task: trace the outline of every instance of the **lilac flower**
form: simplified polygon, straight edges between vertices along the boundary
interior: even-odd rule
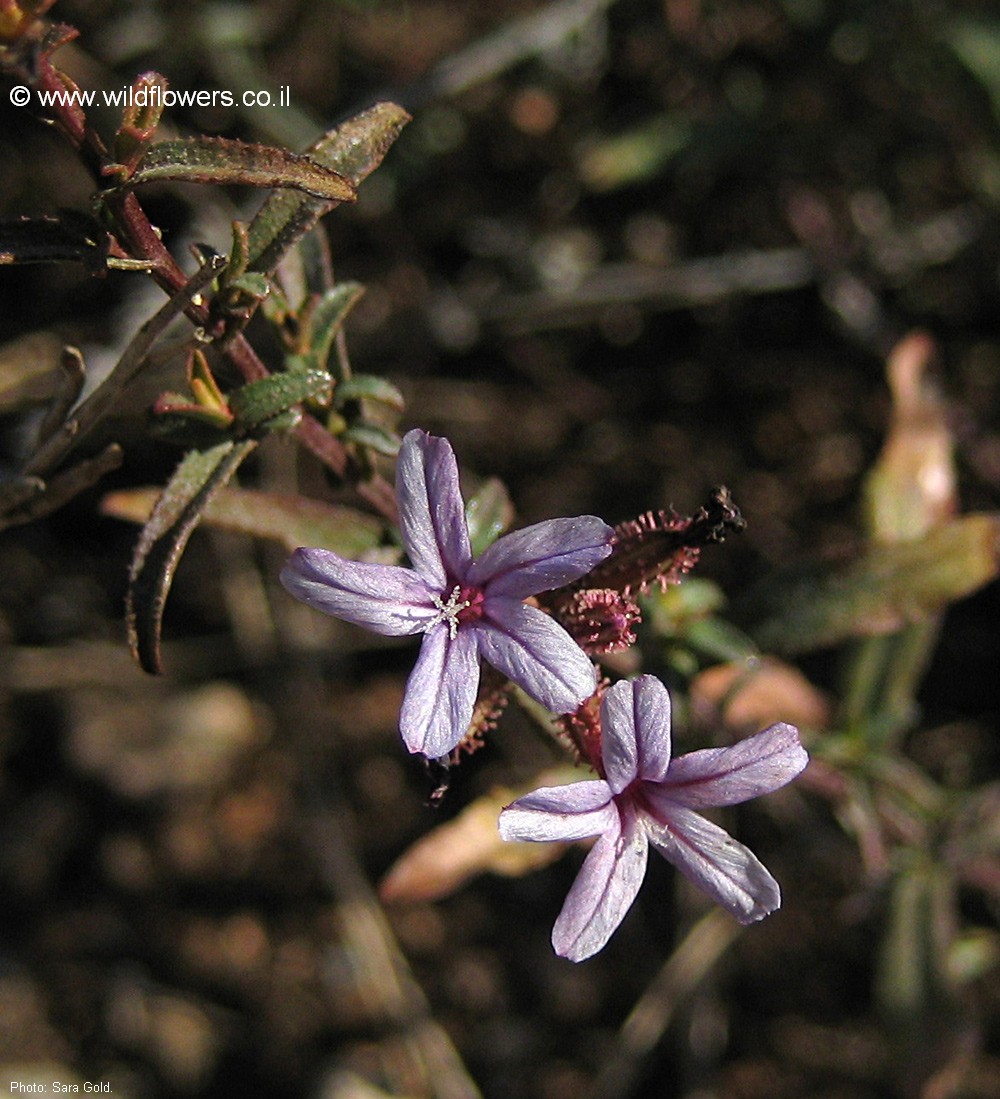
[[[594,515],[545,521],[501,537],[475,559],[472,555],[455,457],[449,442],[414,429],[405,436],[398,457],[396,483],[402,540],[413,568],[351,561],[323,549],[298,549],[281,572],[282,583],[293,595],[321,611],[385,635],[425,634],[417,661],[408,681],[400,716],[400,732],[409,750],[436,757],[450,752],[468,731],[478,690],[481,657],[554,713],[571,712],[596,689],[596,671],[584,652],[550,616],[523,601],[526,597],[562,586],[587,573],[610,553],[614,531]]]
[[[728,748],[699,750],[671,760],[669,692],[659,680],[646,674],[633,682],[621,681],[609,689],[602,702],[602,779],[537,790],[502,810],[498,827],[504,840],[570,841],[598,835],[554,925],[552,940],[556,953],[578,962],[600,951],[625,916],[644,878],[649,843],[742,924],[757,921],[780,907],[779,885],[749,850],[694,810],[736,804],[783,787],[803,770],[809,760],[794,727],[779,723]]]

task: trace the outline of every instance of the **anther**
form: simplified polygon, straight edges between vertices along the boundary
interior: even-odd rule
[[[469,600],[461,600],[461,587],[456,585],[453,589],[446,603],[439,596],[435,596],[433,602],[439,613],[429,622],[428,629],[442,622],[447,622],[450,638],[454,640],[458,629],[458,617],[461,611],[467,608],[471,605]]]

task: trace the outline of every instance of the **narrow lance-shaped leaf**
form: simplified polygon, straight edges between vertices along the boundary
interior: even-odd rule
[[[326,201],[352,201],[356,196],[355,187],[350,180],[306,155],[296,154],[283,149],[210,136],[198,136],[153,144],[146,151],[135,172],[119,186],[131,187],[150,182],[167,181],[207,184],[238,184],[261,187],[290,188]]]
[[[81,352],[75,347],[65,346],[60,357],[60,378],[58,387],[39,425],[37,437],[40,444],[48,440],[64,423],[70,411],[79,398],[86,380],[86,368]]]
[[[876,998],[883,1013],[892,1021],[894,1036],[904,1051],[911,1051],[913,1041],[920,1041],[932,1019],[950,1016],[955,1008],[947,974],[947,950],[954,937],[955,889],[949,870],[934,865],[927,858],[915,857],[903,868],[893,883],[888,924],[880,949],[875,985]]]
[[[410,118],[409,114],[396,104],[385,102],[375,105],[326,133],[306,151],[312,161],[329,168],[356,186],[378,167],[389,148]],[[249,225],[250,265],[254,270],[272,273],[284,254],[336,204],[336,200],[325,200],[286,191],[271,194]]]
[[[382,377],[365,374],[354,374],[349,378],[338,383],[334,395],[335,404],[340,408],[349,401],[366,400],[386,406],[397,411],[402,411],[405,406],[405,399],[397,387]]]
[[[291,552],[302,545],[330,550],[348,559],[356,559],[381,543],[384,524],[374,516],[352,509],[298,496],[290,496],[234,487],[225,487],[209,500],[201,514],[201,522],[226,530],[276,540]],[[155,486],[111,492],[101,502],[102,514],[141,524],[148,520],[162,491]]]
[[[373,450],[388,457],[395,457],[399,450],[401,441],[396,434],[386,429],[374,424],[359,422],[348,427],[340,433],[339,437],[345,441]]]
[[[511,526],[514,518],[514,507],[504,484],[497,478],[488,478],[467,501],[465,511],[472,551],[474,556],[478,556]]]
[[[750,593],[734,609],[763,650],[792,654],[841,643],[848,638],[892,633],[912,623],[921,622],[995,578],[1000,568],[1000,517],[982,514],[967,516],[936,527],[923,538],[870,549],[862,558],[840,571],[820,570],[776,577]]]
[[[304,352],[304,356],[316,369],[327,369],[330,348],[347,315],[363,294],[365,288],[357,282],[344,282],[336,285],[320,297],[308,314],[308,347]]]
[[[920,538],[955,515],[958,504],[952,433],[946,406],[928,373],[936,349],[929,335],[919,331],[908,334],[894,346],[885,365],[893,402],[890,425],[881,453],[864,481],[864,500],[867,531],[873,542],[884,545]],[[840,718],[845,726],[863,731],[885,750],[888,737],[901,735],[916,714],[916,695],[937,640],[940,626],[939,615],[931,615],[896,634],[861,638],[850,647],[845,661]]]
[[[168,85],[165,77],[155,72],[146,72],[137,77],[130,90],[129,101],[123,112],[122,121],[115,136],[114,145],[115,164],[105,169],[106,174],[115,174],[124,179],[131,175],[156,132],[164,108]]]
[[[182,460],[153,510],[151,517],[141,535],[133,557],[126,603],[128,636],[133,655],[146,671],[157,673],[161,670],[160,635],[164,607],[178,561],[207,504],[226,485],[241,463],[257,445],[256,440],[245,439],[238,442],[228,440],[206,451],[191,451]]]
[[[247,384],[229,394],[229,406],[241,426],[248,428],[257,427],[276,416],[288,411],[303,401],[312,398],[329,399],[332,381],[325,371],[305,370],[301,371],[287,371]]]

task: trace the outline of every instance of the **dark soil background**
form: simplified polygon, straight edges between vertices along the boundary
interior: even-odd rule
[[[403,423],[449,436],[469,477],[502,477],[524,522],[590,511],[614,523],[669,504],[690,513],[725,483],[749,521],[746,533],[706,552],[699,569],[736,600],[752,581],[809,557],[844,557],[860,543],[859,487],[882,442],[889,410],[885,356],[914,327],[930,332],[955,432],[963,510],[995,510],[1000,499],[1000,18],[990,3],[904,0],[621,0],[617,2],[374,0],[130,4],[65,0],[49,14],[82,30],[60,60],[82,87],[118,87],[154,67],[177,88],[291,88],[295,110],[168,111],[175,127],[303,147],[323,128],[382,97],[396,98],[415,115],[379,171],[325,222],[338,275],[368,286],[347,328],[354,367],[392,379],[408,400]],[[413,647],[390,645],[291,604],[275,582],[284,552],[231,534],[196,532],[178,572],[166,617],[165,676],[149,678],[130,661],[121,610],[136,529],[99,513],[105,491],[165,481],[180,452],[148,437],[140,404],[121,426],[125,466],[50,518],[0,534],[0,1079],[109,1083],[115,1096],[471,1096],[534,1099],[861,1099],[1000,1095],[1000,1003],[994,963],[938,1013],[906,1057],[873,995],[888,904],[826,800],[795,790],[728,820],[783,884],[783,910],[740,936],[705,973],[644,1002],[652,1042],[622,1026],[704,907],[667,865],[654,858],[640,899],[606,950],[578,967],[553,956],[547,937],[580,857],[516,879],[482,876],[440,902],[379,907],[373,888],[406,847],[496,784],[528,782],[552,757],[516,709],[454,776],[442,807],[427,806],[434,779],[402,750],[394,724]],[[998,779],[1000,594],[994,585],[951,609],[922,694],[925,723],[912,748],[932,760],[959,740],[980,784]],[[37,332],[81,347],[94,370],[108,364],[163,297],[135,273],[93,278],[66,266],[0,267],[0,342]],[[0,87],[0,218],[87,207],[90,183],[65,144],[30,111],[11,107]],[[178,256],[192,239],[228,249],[228,221],[253,209],[253,195],[159,186],[142,200]],[[7,473],[22,459],[33,421],[10,409],[0,417],[0,462]],[[998,958],[997,906],[970,892],[961,914]],[[292,477],[294,448],[276,440],[249,469],[249,480]],[[823,653],[802,665],[821,687],[831,688],[837,660]],[[334,492],[304,461],[302,491]],[[169,365],[145,398],[177,382]]]

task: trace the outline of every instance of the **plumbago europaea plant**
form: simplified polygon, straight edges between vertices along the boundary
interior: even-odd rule
[[[412,567],[352,560],[370,546],[371,522],[351,514],[327,514],[325,545],[297,551],[281,577],[291,592],[323,610],[389,635],[425,635],[406,693],[400,724],[406,747],[431,759],[471,752],[494,722],[512,684],[566,721],[567,738],[597,771],[623,821],[603,895],[580,908],[579,894],[593,891],[594,872],[586,872],[567,904],[578,926],[571,945],[557,937],[557,950],[578,960],[600,949],[630,904],[641,876],[640,836],[647,836],[741,920],[757,919],[777,907],[777,887],[750,853],[704,822],[698,827],[648,794],[670,771],[668,708],[663,704],[631,729],[635,788],[621,784],[629,735],[609,717],[614,698],[592,663],[594,656],[632,645],[639,613],[633,594],[684,576],[702,548],[743,522],[723,491],[693,519],[659,512],[613,529],[596,516],[553,520],[504,535],[474,554],[450,444],[414,430],[400,442],[366,411],[374,403],[401,412],[402,398],[388,382],[351,372],[341,326],[362,288],[334,283],[320,238],[310,232],[322,215],[356,195],[408,118],[392,103],[378,105],[322,136],[306,153],[205,136],[157,139],[167,78],[153,71],[138,77],[111,143],[92,125],[74,81],[56,65],[56,54],[77,32],[43,18],[54,0],[0,6],[0,62],[6,72],[48,99],[50,118],[76,150],[96,184],[91,211],[20,220],[0,227],[0,254],[6,263],[76,260],[97,276],[114,269],[144,272],[168,293],[168,302],[135,336],[109,377],[77,408],[86,366],[72,348],[63,355],[64,382],[42,426],[37,447],[2,499],[5,526],[44,516],[120,462],[122,449],[113,443],[96,457],[78,458],[89,436],[145,367],[159,338],[182,314],[191,325],[186,357],[187,393],[163,392],[152,409],[164,432],[187,449],[175,473],[149,510],[131,567],[127,611],[131,647],[144,669],[160,670],[160,620],[177,563],[197,523],[224,515],[227,488],[240,466],[269,433],[290,433],[399,530]],[[273,191],[249,223],[235,222],[228,256],[204,244],[194,247],[195,273],[186,276],[149,220],[136,192],[149,183],[248,184]],[[737,770],[744,799],[777,787],[800,771],[806,760],[793,728],[748,743]],[[243,496],[246,530],[276,535],[296,503]],[[285,348],[276,370],[263,361],[245,335],[250,320],[260,310]],[[398,451],[396,495],[378,476],[373,454]],[[736,788],[701,768],[696,779],[725,801]],[[216,379],[223,364],[243,379],[226,392]],[[134,498],[118,498],[108,510],[135,518]],[[548,839],[546,828],[526,828],[526,838]],[[778,743],[780,781],[770,772]],[[479,661],[490,665],[480,684]]]
[[[920,380],[896,384],[901,422],[909,399],[910,434],[873,472],[873,510],[866,551],[839,572],[776,581],[771,602],[747,615],[747,638],[723,632],[707,645],[704,627],[724,620],[692,606],[705,586],[681,583],[703,547],[739,526],[739,515],[722,494],[691,519],[659,512],[610,528],[597,518],[561,520],[491,541],[475,531],[463,538],[453,458],[438,459],[423,502],[429,522],[404,516],[417,482],[405,471],[451,449],[419,432],[400,455],[398,494],[378,475],[378,455],[392,456],[400,443],[391,430],[402,399],[387,381],[351,371],[342,326],[362,287],[334,283],[316,221],[354,195],[407,121],[401,108],[382,103],[324,135],[305,154],[202,136],[160,139],[157,109],[129,109],[110,141],[94,128],[79,101],[54,99],[48,115],[91,173],[96,191],[91,209],[18,220],[0,227],[3,263],[73,261],[98,278],[113,270],[156,281],[167,302],[133,338],[110,376],[78,405],[86,367],[77,351],[66,348],[36,446],[17,476],[0,486],[0,523],[10,526],[44,516],[120,463],[121,446],[94,442],[110,410],[118,411],[170,325],[187,318],[186,391],[162,393],[153,413],[168,436],[185,448],[176,475],[155,498],[119,494],[107,510],[145,522],[130,576],[129,623],[133,648],[145,668],[158,669],[160,616],[178,558],[198,522],[218,523],[310,548],[294,556],[285,575],[289,588],[322,608],[390,634],[424,637],[400,723],[406,747],[424,756],[456,758],[476,747],[512,694],[553,710],[559,741],[598,777],[512,798],[501,825],[508,837],[565,842],[601,833],[557,923],[556,950],[578,959],[600,949],[636,895],[650,842],[740,920],[773,909],[779,895],[750,853],[703,823],[695,810],[774,790],[805,758],[782,721],[724,751],[732,781],[699,752],[671,760],[665,703],[621,719],[627,698],[663,696],[653,680],[608,684],[592,662],[636,643],[636,623],[646,617],[646,657],[674,664],[675,681],[695,688],[701,664],[727,656],[750,681],[767,654],[841,645],[850,657],[834,717],[810,730],[810,785],[828,796],[857,842],[872,883],[891,896],[879,980],[882,1005],[917,1037],[954,994],[956,964],[987,971],[997,945],[959,932],[957,892],[970,887],[995,900],[999,890],[993,789],[950,790],[906,758],[904,738],[917,727],[916,692],[946,605],[996,576],[996,518],[956,515],[939,422],[914,395]],[[169,252],[142,208],[142,186],[176,180],[211,185],[241,183],[271,188],[272,194],[248,223],[237,223],[223,253],[201,244],[190,275]],[[241,462],[274,432],[289,435],[355,489],[367,512],[231,488]],[[0,65],[34,90],[73,92],[76,87],[55,61],[75,32],[44,18],[51,3],[0,3]],[[359,561],[398,521],[412,569]],[[250,318],[263,315],[279,338],[281,361],[265,361],[246,336]],[[135,93],[166,87],[162,74],[138,77]],[[676,779],[686,773],[692,785],[678,794]],[[437,530],[442,499],[448,527]],[[562,534],[582,541],[556,547]]]
[[[250,454],[270,433],[288,434],[339,477],[349,481],[363,500],[390,523],[396,519],[392,490],[376,472],[374,457],[399,447],[390,422],[403,406],[400,394],[386,380],[352,372],[342,337],[343,321],[362,291],[356,284],[335,284],[323,239],[312,231],[321,217],[343,201],[353,200],[362,181],[376,168],[410,116],[394,103],[379,103],[320,137],[305,153],[208,136],[157,140],[167,79],[155,72],[139,75],[111,142],[91,123],[76,83],[56,64],[57,51],[76,37],[75,29],[43,18],[53,0],[25,3],[8,0],[0,8],[0,69],[48,101],[47,118],[73,147],[96,185],[90,210],[21,219],[0,226],[0,263],[76,261],[97,277],[113,270],[140,272],[164,289],[169,300],[136,334],[109,375],[78,405],[87,371],[78,350],[66,348],[34,451],[0,494],[0,526],[13,526],[48,514],[121,463],[123,449],[114,441],[93,455],[87,449],[111,411],[121,414],[131,384],[150,364],[150,356],[169,326],[183,316],[190,323],[185,353],[188,393],[164,393],[152,409],[160,430],[187,451],[148,515],[131,567],[127,618],[132,649],[144,669],[159,671],[161,615],[176,566],[191,533]],[[151,181],[267,187],[272,193],[248,222],[234,222],[228,256],[205,244],[194,248],[195,272],[186,274],[146,214],[136,191]],[[365,513],[312,508],[308,519],[333,545],[370,544],[372,525]],[[257,533],[279,536],[289,516],[288,500],[243,499],[244,525]],[[258,310],[271,325],[284,350],[282,363],[266,364],[244,333]],[[242,380],[225,394],[216,380],[221,368]],[[115,512],[135,519],[134,501],[125,500]]]

